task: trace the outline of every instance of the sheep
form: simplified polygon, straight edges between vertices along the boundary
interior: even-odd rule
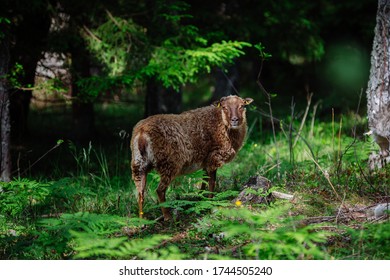
[[[137,123],[133,130],[131,141],[132,158],[131,162],[132,176],[138,192],[139,217],[143,219],[143,205],[147,174],[154,168],[160,176],[160,180],[157,190],[159,203],[164,203],[166,190],[173,179],[180,175],[188,174],[201,169],[205,170],[208,177],[207,181],[210,192],[214,192],[216,177],[216,171],[224,164],[232,161],[242,146],[246,135],[247,127],[245,107],[253,101],[251,97],[244,99],[234,95],[222,98],[211,105],[177,114],[163,114],[151,116]],[[170,211],[166,208],[161,208],[165,220],[171,220]]]

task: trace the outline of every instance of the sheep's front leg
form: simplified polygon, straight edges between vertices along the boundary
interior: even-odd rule
[[[172,178],[170,177],[165,176],[161,176],[160,182],[158,186],[157,191],[158,199],[160,204],[165,202],[166,200],[166,191],[168,187],[172,180]],[[167,221],[172,219],[172,217],[168,208],[162,207],[161,208],[164,218],[164,220]]]
[[[225,164],[233,159],[236,153],[234,149],[231,147],[225,147],[227,148],[215,150],[211,153],[208,158],[208,169],[211,170],[215,170],[219,168]]]
[[[214,170],[212,171],[208,171],[209,181],[208,179],[209,190],[210,192],[214,192],[215,188],[216,178],[216,172],[218,171]]]
[[[208,183],[209,187],[209,191],[211,192],[209,196],[209,198],[212,198],[213,196],[212,192],[213,193],[215,189],[216,179],[216,172],[218,171],[214,170],[213,171],[209,171],[207,172],[209,177]]]

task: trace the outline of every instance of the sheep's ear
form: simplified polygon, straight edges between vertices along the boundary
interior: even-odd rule
[[[248,105],[254,101],[252,98],[246,98],[244,99],[245,105]]]
[[[218,101],[213,102],[213,105],[218,108],[219,107],[220,107],[222,102],[227,99],[225,98],[227,97],[223,97]]]
[[[218,108],[221,106],[221,102],[218,100],[219,101],[215,101],[211,104],[214,106]]]

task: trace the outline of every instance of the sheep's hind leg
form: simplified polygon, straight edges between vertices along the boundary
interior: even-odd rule
[[[136,164],[132,164],[132,176],[136,187],[138,192],[138,197],[139,217],[143,219],[144,212],[143,214],[144,195],[146,184],[147,172],[148,174],[147,169],[145,172],[145,169]]]
[[[138,191],[138,198],[139,216],[141,218],[143,218],[144,213],[143,210],[144,199],[144,195],[146,184],[146,173],[145,175],[144,173],[140,175],[140,179],[138,180],[134,180],[135,182],[136,187]]]
[[[158,199],[160,204],[165,202],[166,200],[166,191],[173,178],[166,176],[161,176],[160,182],[158,186],[157,191]],[[161,208],[164,218],[165,221],[171,220],[172,218],[171,214],[169,209],[165,207],[161,207]]]

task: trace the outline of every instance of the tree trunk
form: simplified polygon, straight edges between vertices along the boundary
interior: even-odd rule
[[[371,56],[371,64],[370,75],[367,90],[367,98],[368,120],[369,127],[373,135],[376,142],[380,148],[380,156],[376,158],[384,160],[383,159],[389,156],[390,122],[390,1],[386,0],[379,0],[378,3],[375,32]]]
[[[75,44],[72,49],[71,53],[72,59],[72,95],[73,99],[72,104],[73,131],[73,135],[76,140],[83,142],[90,141],[95,138],[96,134],[94,104],[88,97],[84,96],[82,91],[77,82],[81,79],[86,78],[90,76],[90,66],[89,55],[84,45]]]
[[[48,35],[51,21],[47,11],[45,10],[32,10],[31,12],[23,14],[20,21],[12,31],[14,43],[10,51],[11,65],[18,63],[22,65],[24,74],[18,79],[22,87],[33,86],[35,82],[37,62],[42,58],[42,54],[46,44],[46,40]],[[31,90],[12,89],[10,97],[10,110],[12,125],[12,138],[14,143],[21,144],[28,135],[28,117],[32,92]]]
[[[181,90],[177,91],[171,88],[164,88],[159,82],[152,78],[148,81],[147,86],[147,90],[145,102],[145,117],[157,114],[180,113],[182,109],[182,94]]]
[[[11,128],[10,119],[9,104],[10,106],[9,94],[7,86],[7,82],[5,76],[8,72],[9,58],[9,46],[7,34],[3,34],[4,37],[0,39],[0,115],[1,119],[0,126],[0,139],[1,143],[0,150],[0,181],[9,182],[11,178],[11,167],[10,144],[10,132]]]
[[[12,124],[12,138],[14,144],[22,144],[29,134],[28,127],[28,116],[30,107],[30,103],[32,95],[32,91],[30,90],[12,89],[12,94],[10,97],[10,113]],[[32,73],[28,71],[25,71],[25,76],[21,83],[24,85],[30,84],[30,85],[34,84],[35,76],[35,69],[32,75]]]

